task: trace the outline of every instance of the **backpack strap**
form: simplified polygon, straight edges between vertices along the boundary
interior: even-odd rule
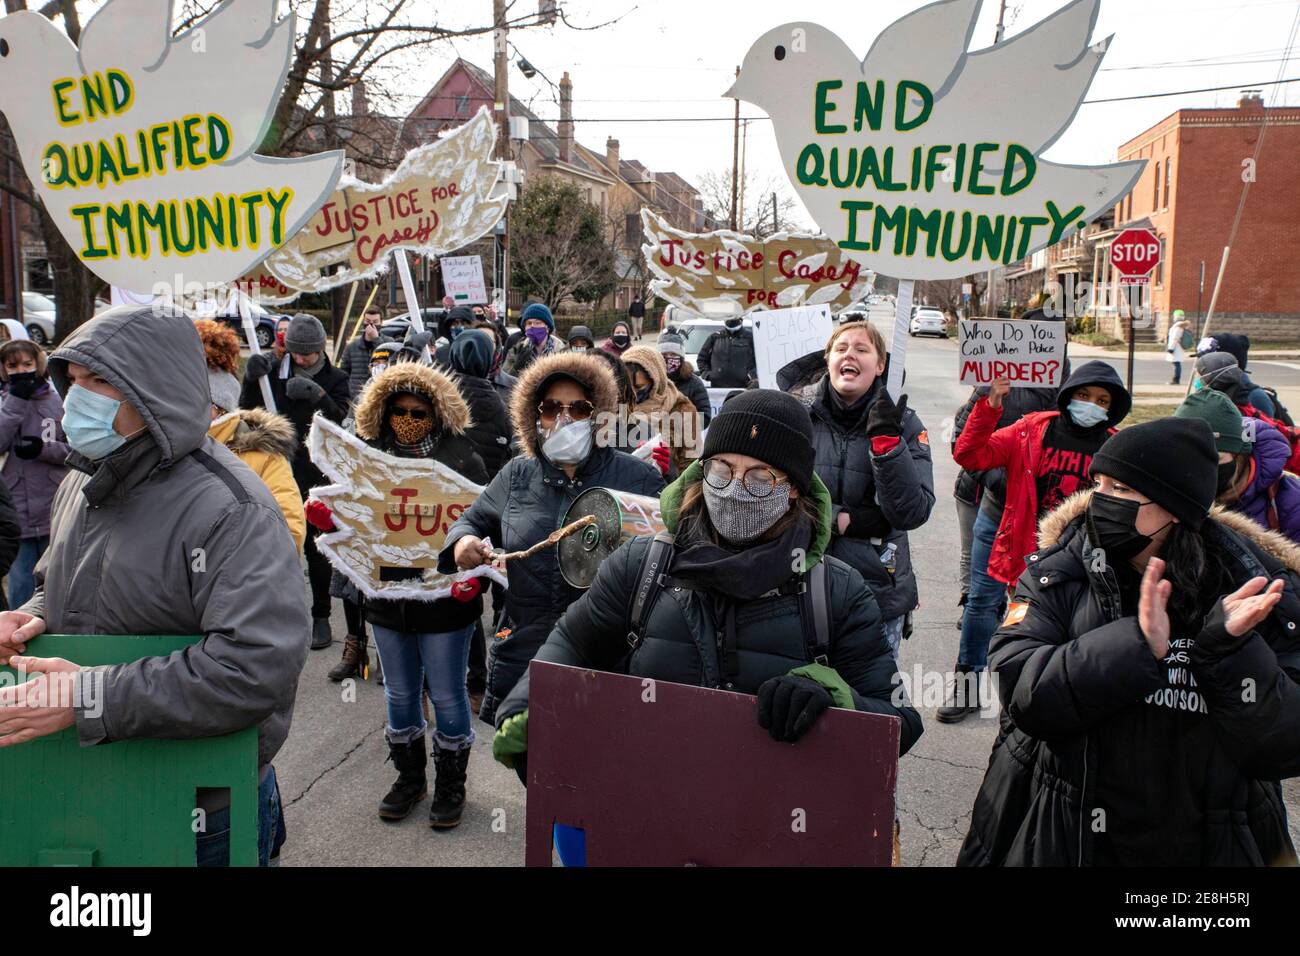
[[[627,636],[629,651],[635,651],[644,636],[644,629],[656,598],[667,580],[666,571],[670,564],[674,548],[675,536],[667,532],[660,532],[654,537],[643,558],[637,589],[634,594],[630,617],[631,628]]]
[[[830,645],[829,599],[830,582],[825,559],[817,562],[805,576],[807,585],[803,599],[810,607],[810,613],[812,628],[808,644],[810,657],[813,662],[824,665],[828,664]]]

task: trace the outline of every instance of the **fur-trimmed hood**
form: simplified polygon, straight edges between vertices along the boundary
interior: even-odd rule
[[[255,408],[231,412],[214,420],[209,428],[209,435],[237,455],[256,452],[283,456],[291,461],[297,451],[299,442],[293,423],[284,417],[261,408]]]
[[[356,436],[364,440],[372,441],[378,438],[383,428],[383,418],[389,399],[398,392],[411,392],[425,397],[433,406],[436,424],[443,434],[463,435],[472,423],[469,408],[456,385],[448,376],[432,367],[415,362],[401,362],[389,367],[368,382],[357,399],[355,417]]]
[[[1263,527],[1245,515],[1216,505],[1211,508],[1210,518],[1227,529],[1250,541],[1261,550],[1271,555],[1293,572],[1300,572],[1300,547],[1281,534]],[[1041,550],[1046,550],[1056,545],[1069,525],[1084,514],[1093,493],[1091,489],[1073,494],[1039,521],[1038,545]]]
[[[563,352],[541,357],[531,364],[519,377],[511,396],[510,411],[517,441],[523,455],[535,459],[538,455],[536,427],[539,415],[537,407],[541,400],[541,386],[550,376],[561,375],[571,378],[584,388],[595,408],[595,415],[617,413],[618,395],[613,374],[603,360],[586,353]]]

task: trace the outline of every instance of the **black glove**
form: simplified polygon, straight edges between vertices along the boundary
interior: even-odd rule
[[[286,396],[291,400],[302,400],[316,405],[325,395],[324,389],[314,381],[303,376],[293,376],[286,382]]]
[[[882,390],[869,411],[867,422],[867,435],[872,438],[883,436],[902,437],[902,422],[907,410],[908,395],[902,395],[896,406],[886,390]]]
[[[255,380],[263,377],[269,374],[274,364],[274,357],[269,353],[262,352],[250,356],[246,364],[245,377]]]
[[[832,705],[832,695],[820,683],[805,677],[786,674],[766,681],[759,688],[757,698],[759,724],[777,741],[794,742],[806,733],[824,711]]]
[[[35,391],[42,383],[43,379],[33,372],[11,374],[9,378],[9,395],[25,400],[30,399]]]
[[[25,460],[32,460],[37,458],[43,449],[44,443],[41,438],[34,436],[22,436],[20,440],[13,448],[14,454],[19,458]]]
[[[884,538],[890,534],[893,529],[879,506],[872,503],[856,507],[844,507],[843,511],[848,513],[850,520],[844,534],[851,537],[866,539],[875,538]]]

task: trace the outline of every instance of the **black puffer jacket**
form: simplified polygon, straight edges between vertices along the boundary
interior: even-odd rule
[[[906,614],[918,605],[918,589],[911,561],[907,532],[920,527],[928,520],[935,501],[931,453],[926,428],[914,411],[907,409],[900,443],[886,455],[874,456],[866,429],[869,410],[886,385],[884,378],[877,378],[856,422],[846,429],[832,416],[829,376],[822,378],[809,409],[813,424],[816,473],[829,489],[834,506],[832,520],[833,533],[829,553],[858,570],[872,590],[886,620]],[[850,527],[847,534],[837,533],[840,511],[865,507],[879,512],[889,530],[883,535],[864,536]],[[891,575],[882,560],[882,553],[888,556],[892,548],[895,570]],[[872,537],[880,538],[880,545],[873,543]]]
[[[477,484],[487,484],[488,476],[484,464],[467,435],[471,412],[450,377],[433,368],[414,362],[404,362],[387,369],[370,383],[358,399],[355,426],[357,436],[382,451],[401,457],[387,423],[388,412],[393,398],[399,391],[421,395],[433,405],[435,421],[442,434],[430,457]],[[450,597],[435,601],[365,599],[366,618],[370,623],[405,633],[441,633],[460,629],[472,623],[482,615],[482,596],[465,603]]]
[[[702,419],[701,426],[707,428],[711,418],[711,405],[708,393],[708,387],[689,362],[684,361],[675,375],[670,375],[670,379],[673,384],[682,395],[692,402],[701,415]]]
[[[392,341],[387,337],[382,335],[372,342],[365,341],[364,333],[355,337],[346,347],[337,369],[348,376],[350,394],[354,403],[370,379],[370,362],[374,348],[382,342]]]
[[[976,803],[958,865],[1088,865],[1112,862],[1110,827],[1095,828],[1101,819],[1120,820],[1130,834],[1146,825],[1168,835],[1169,845],[1209,866],[1296,863],[1277,780],[1300,774],[1300,574],[1300,548],[1238,515],[1216,508],[1207,524],[1235,588],[1257,574],[1285,581],[1284,599],[1256,632],[1234,639],[1210,618],[1188,648],[1178,633],[1163,664],[1150,653],[1135,616],[1123,616],[1115,573],[1094,560],[1083,517],[1091,491],[1075,495],[1041,521],[1039,544],[1017,586],[1011,613],[993,638],[990,661],[1002,706],[1000,731]],[[1201,829],[1189,833],[1163,806],[1101,806],[1104,795],[1142,790],[1140,777],[1191,776],[1205,818]],[[1177,708],[1185,731],[1171,745],[1115,757],[1114,748],[1130,748],[1156,707]],[[1101,767],[1112,767],[1110,779],[1102,779]]]
[[[523,550],[541,541],[558,528],[576,496],[596,486],[644,495],[658,496],[664,484],[658,468],[624,453],[597,446],[572,479],[540,455],[536,427],[541,387],[550,375],[560,373],[584,384],[598,414],[614,414],[617,402],[614,380],[606,364],[592,355],[563,353],[535,361],[520,377],[512,397],[512,417],[521,454],[505,465],[469,510],[449,529],[439,567],[445,574],[455,571],[454,546],[466,534],[490,540],[499,551]],[[496,708],[516,683],[564,610],[583,593],[565,583],[560,573],[557,548],[549,548],[527,560],[509,562],[504,627],[511,629],[508,638],[491,642],[488,669],[488,686],[480,716],[492,724]]]
[[[724,330],[713,333],[702,347],[697,357],[699,375],[712,388],[745,388],[757,380],[756,358],[752,331],[743,328],[735,332]]]
[[[651,537],[636,537],[627,542],[602,563],[590,590],[568,609],[536,656],[540,660],[698,686],[721,687],[721,670],[715,624],[720,597],[711,592],[684,588],[661,591],[645,624],[643,640],[629,658],[626,635],[632,630],[631,607]],[[830,502],[825,487],[816,482],[812,493],[823,513],[808,552],[809,567],[826,560],[830,589],[829,609],[831,640],[828,663],[852,689],[856,710],[900,717],[900,753],[906,753],[923,732],[921,717],[908,701],[882,628],[880,609],[855,569],[823,553],[830,536]],[[734,690],[754,695],[764,682],[811,662],[797,595],[774,595],[736,605],[737,677]],[[686,486],[701,481],[701,468],[695,464],[661,496],[664,520],[675,531],[677,509]],[[528,707],[528,677],[523,678],[497,712],[497,724]]]
[[[278,413],[292,421],[298,438],[298,447],[292,461],[294,476],[300,491],[305,497],[312,487],[324,484],[324,477],[310,459],[305,441],[310,431],[312,417],[318,412],[335,423],[341,423],[347,415],[351,402],[348,376],[325,359],[322,368],[311,378],[326,393],[316,402],[305,400],[289,400],[285,391],[287,382],[294,374],[294,366],[291,355],[286,354],[285,360],[275,363],[269,374],[272,394]],[[241,389],[240,408],[265,408],[258,378],[246,375]]]
[[[512,431],[509,415],[497,389],[487,378],[491,370],[493,356],[492,339],[486,331],[472,329],[464,332],[451,343],[449,350],[453,379],[469,407],[471,422],[465,434],[472,443],[486,467],[489,480],[496,475],[512,455],[510,446]]]

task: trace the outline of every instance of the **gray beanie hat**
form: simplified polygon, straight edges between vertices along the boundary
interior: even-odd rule
[[[297,314],[291,320],[286,335],[285,344],[288,351],[297,354],[307,354],[324,351],[327,339],[324,327],[318,319],[308,314]]]
[[[226,413],[233,411],[239,408],[240,382],[236,377],[226,371],[209,369],[208,375],[211,403]]]
[[[1196,361],[1195,370],[1206,386],[1217,391],[1227,392],[1239,385],[1242,379],[1242,372],[1234,356],[1227,352],[1214,352],[1203,355]]]
[[[659,335],[657,342],[657,348],[660,353],[669,353],[681,355],[685,354],[684,349],[685,341],[683,337],[677,333],[665,331]]]

